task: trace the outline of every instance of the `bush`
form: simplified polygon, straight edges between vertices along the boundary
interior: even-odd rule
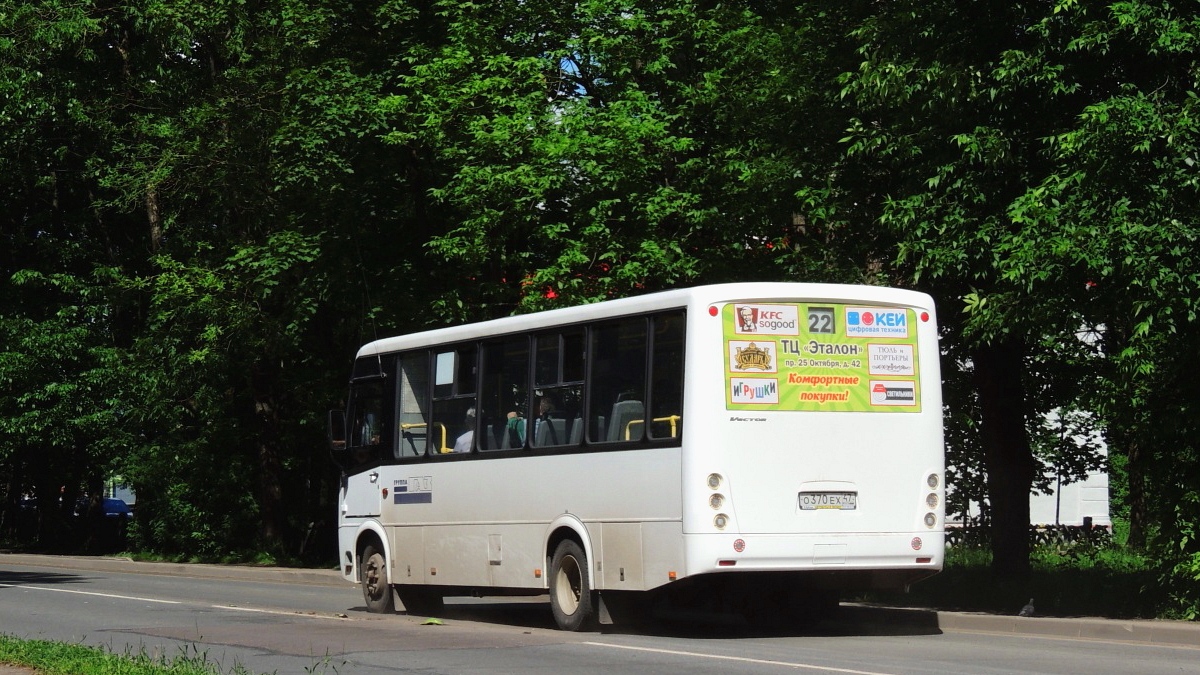
[[[1109,545],[1092,545],[1084,543],[1061,546],[1040,546],[1031,555],[1031,574],[1025,579],[997,578],[991,568],[992,553],[984,547],[960,547],[948,549],[943,573],[912,587],[910,593],[874,593],[862,598],[868,601],[897,605],[960,611],[980,611],[1015,615],[1032,597],[1036,614],[1043,616],[1093,616],[1111,618],[1155,618],[1164,612],[1168,600],[1159,589],[1156,567],[1150,559],[1135,552]]]

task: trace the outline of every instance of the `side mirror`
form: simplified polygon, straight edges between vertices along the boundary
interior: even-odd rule
[[[345,412],[341,410],[330,410],[328,414],[327,437],[331,454],[335,463],[342,467],[348,466],[347,432]]]

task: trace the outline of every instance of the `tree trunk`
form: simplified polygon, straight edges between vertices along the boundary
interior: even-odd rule
[[[162,226],[157,191],[155,187],[152,185],[147,187],[146,198],[146,210],[150,230],[151,253],[157,253],[161,247],[162,239]]]
[[[991,516],[992,569],[999,577],[1022,577],[1030,571],[1029,503],[1034,471],[1032,451],[1026,428],[1025,401],[1022,379],[1023,369],[1023,344],[1012,339],[976,349],[972,357],[982,419],[980,431],[984,449]]]
[[[1126,470],[1127,490],[1127,498],[1129,510],[1129,525],[1128,536],[1126,544],[1129,548],[1137,550],[1145,550],[1147,539],[1145,524],[1147,520],[1147,510],[1143,464],[1140,445],[1137,441],[1129,440],[1133,434],[1121,433],[1125,440],[1124,449],[1127,456]]]
[[[260,533],[262,542],[268,550],[282,550],[283,545],[282,504],[282,484],[280,478],[282,469],[276,444],[273,440],[264,438],[259,445],[259,470],[260,476],[259,487],[261,516]]]
[[[273,382],[272,374],[263,372],[267,367],[258,362],[252,368],[252,383],[255,393],[254,398],[255,414],[259,428],[258,457],[260,524],[260,537],[265,550],[283,551],[284,546],[285,520],[283,516],[282,465],[279,448],[281,425],[275,397],[271,394]]]

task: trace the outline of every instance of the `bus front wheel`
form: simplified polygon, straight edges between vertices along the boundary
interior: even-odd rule
[[[386,566],[386,561],[382,552],[377,550],[372,545],[368,545],[364,548],[361,560],[362,569],[360,574],[364,601],[369,612],[376,613],[393,613],[395,609],[393,589],[387,581]]]
[[[594,605],[588,575],[588,562],[582,547],[575,541],[568,539],[559,543],[552,558],[549,579],[549,586],[552,612],[557,625],[560,629],[568,631],[580,631],[590,624],[594,616]]]

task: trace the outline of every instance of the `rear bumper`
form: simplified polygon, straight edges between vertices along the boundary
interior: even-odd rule
[[[811,572],[814,576],[841,581],[844,588],[898,588],[942,570],[945,548],[943,531],[928,531],[921,532],[830,534],[723,534],[685,535],[687,576],[716,573]]]

